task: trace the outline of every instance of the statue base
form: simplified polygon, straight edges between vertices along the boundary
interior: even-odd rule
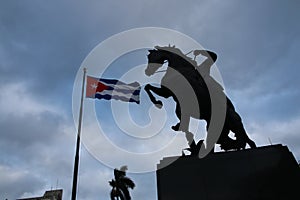
[[[156,173],[157,177],[157,184],[158,200],[183,200],[190,199],[213,200],[269,200],[280,200],[295,199],[299,194],[300,187],[299,183],[300,177],[300,168],[293,155],[287,147],[279,144],[280,145],[273,145],[238,151],[222,152],[213,153],[208,155],[204,158],[200,159],[196,156],[182,156],[172,163],[162,168],[165,165],[176,158],[172,157],[164,158],[158,165],[158,169]]]

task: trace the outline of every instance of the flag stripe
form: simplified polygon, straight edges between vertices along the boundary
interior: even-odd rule
[[[126,94],[119,92],[118,92],[114,90],[104,90],[106,91],[98,92],[96,93],[95,96],[97,98],[101,96],[105,96],[108,95],[112,96],[112,98],[123,100],[128,99],[126,100],[132,99],[138,102],[139,102],[139,95]]]
[[[88,76],[87,75],[86,97],[91,98],[105,99],[108,100],[112,99],[124,101],[129,102],[135,102],[139,104],[140,101],[139,98],[141,87],[139,83],[137,82],[130,83],[128,84],[115,79],[100,79]]]
[[[136,85],[134,82],[132,85],[128,84],[126,85],[122,84],[118,84],[114,85],[115,84],[105,83],[104,81],[100,81],[100,82],[105,84],[106,86],[118,89],[126,89],[135,90],[140,88],[140,85]]]
[[[138,87],[140,86],[138,82],[134,82],[129,84],[123,82],[115,79],[103,79],[101,78],[97,80],[99,80],[99,81],[107,84],[118,85],[123,85],[127,86]]]
[[[117,92],[127,94],[139,95],[140,91],[140,88],[134,89],[121,89],[110,87],[109,86],[106,90]]]
[[[98,93],[95,96],[95,98],[100,99],[110,100],[112,99],[119,100],[127,102],[135,102],[139,104],[139,100],[133,99],[134,98],[129,98],[122,96],[115,96],[117,95],[112,96],[108,94],[103,95]]]

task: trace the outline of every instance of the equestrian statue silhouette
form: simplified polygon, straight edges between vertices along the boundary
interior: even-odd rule
[[[151,101],[159,108],[163,106],[162,102],[154,97],[153,93],[159,96],[166,98],[172,97],[176,103],[176,108],[175,113],[179,120],[178,124],[171,127],[175,131],[181,131],[185,132],[190,148],[191,154],[196,155],[204,140],[201,140],[197,145],[188,129],[190,117],[206,120],[206,126],[207,130],[215,123],[211,120],[213,113],[213,106],[217,109],[224,107],[224,120],[216,144],[220,144],[221,149],[226,151],[231,150],[236,150],[245,149],[247,144],[252,148],[256,148],[256,144],[248,136],[243,125],[241,117],[236,111],[232,102],[225,94],[221,85],[210,76],[210,69],[217,59],[217,55],[213,52],[206,50],[197,50],[193,51],[194,59],[191,58],[184,54],[177,48],[169,46],[161,47],[157,46],[150,50],[148,56],[148,64],[145,73],[148,77],[152,75],[167,62],[168,66],[164,76],[161,80],[160,88],[149,84],[145,85],[145,89]],[[206,59],[198,66],[195,58],[199,55],[203,55]],[[230,130],[234,133],[235,139],[229,137]],[[212,101],[214,97],[216,100]]]

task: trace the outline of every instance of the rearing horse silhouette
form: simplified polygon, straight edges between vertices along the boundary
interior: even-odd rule
[[[146,76],[152,76],[166,62],[168,62],[168,67],[165,74],[161,80],[161,84],[159,88],[148,84],[145,86],[145,90],[149,96],[150,100],[159,108],[161,108],[163,104],[153,96],[152,92],[162,97],[167,98],[172,97],[176,103],[176,108],[175,112],[179,120],[180,120],[178,124],[172,127],[173,130],[178,131],[188,132],[188,126],[190,118],[203,119],[207,122],[207,129],[209,128],[212,115],[212,101],[209,88],[212,88],[217,97],[220,97],[224,96],[225,107],[224,116],[225,114],[224,124],[219,137],[216,143],[220,145],[225,151],[233,149],[237,150],[241,149],[245,149],[247,144],[252,148],[256,147],[255,143],[248,137],[243,125],[241,117],[238,114],[229,98],[224,94],[223,89],[209,74],[210,67],[213,65],[216,60],[217,56],[215,53],[204,50],[198,50],[194,51],[195,57],[200,54],[208,58],[198,67],[196,61],[183,54],[178,48],[172,47],[162,47],[156,46],[155,49],[149,50],[148,59],[148,65],[145,71]],[[230,131],[234,133],[236,139],[233,139],[228,136]],[[194,149],[196,145],[194,140],[188,144]],[[192,92],[196,98],[195,100],[191,100],[193,97]],[[217,103],[217,106],[222,106],[221,103]],[[206,84],[211,84],[210,87]],[[189,85],[185,87],[184,85]]]

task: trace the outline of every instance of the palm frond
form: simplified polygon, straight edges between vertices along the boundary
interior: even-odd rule
[[[122,177],[121,181],[123,182],[121,183],[125,183],[123,184],[130,188],[133,189],[135,187],[135,183],[129,178],[127,177]]]
[[[113,180],[109,181],[110,186],[115,187],[116,185],[116,184],[115,180],[111,179]]]
[[[121,167],[120,166],[120,171],[126,172],[128,169],[129,168],[125,165]]]
[[[114,175],[117,180],[118,178],[126,175],[126,172],[118,170],[119,169],[114,169]]]

